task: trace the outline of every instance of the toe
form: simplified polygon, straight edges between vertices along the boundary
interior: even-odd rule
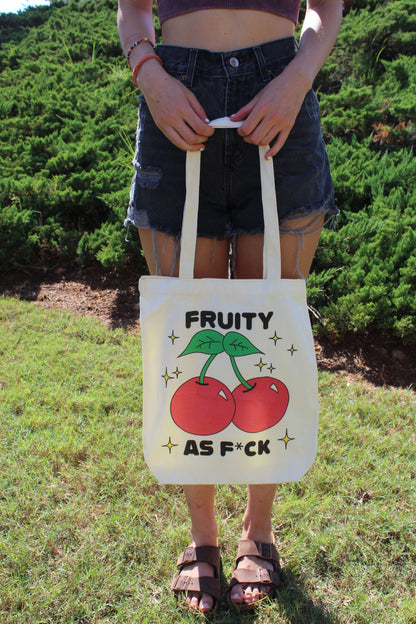
[[[260,596],[261,597],[259,588],[257,586],[253,588],[252,589],[252,600],[255,601],[259,600]]]
[[[197,594],[193,593],[188,593],[185,602],[187,606],[193,609],[198,609],[199,605],[199,598]]]
[[[253,596],[253,591],[251,586],[247,586],[244,591],[244,601],[247,603],[252,602]]]
[[[232,602],[239,604],[244,601],[244,594],[242,588],[240,584],[237,584],[232,587],[230,597]]]
[[[207,594],[202,594],[202,596],[199,605],[199,609],[203,612],[205,613],[211,610],[213,606],[213,601],[212,597]]]

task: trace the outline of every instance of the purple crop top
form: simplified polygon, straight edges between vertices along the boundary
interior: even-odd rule
[[[202,9],[224,8],[235,9],[252,9],[269,12],[289,19],[297,25],[301,0],[181,0],[180,2],[173,0],[158,0],[158,10],[160,23],[169,18]]]

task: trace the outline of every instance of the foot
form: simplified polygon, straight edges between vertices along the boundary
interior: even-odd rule
[[[187,593],[186,592],[185,603],[189,608],[202,611],[204,613],[209,612],[213,607],[214,600],[213,597],[206,593],[194,592],[191,591]],[[191,564],[181,569],[180,576],[186,576],[197,579],[203,577],[214,577],[214,570],[212,565],[202,562]]]
[[[245,538],[239,542],[237,558],[229,589],[229,597],[232,603],[249,606],[254,605],[268,595],[278,586],[280,581],[279,574],[280,567],[278,554],[274,546],[273,541],[263,542],[253,540]]]
[[[230,598],[232,602],[239,604],[243,603],[250,604],[254,603],[266,597],[271,590],[271,586],[258,583],[244,584],[238,583],[232,587]],[[246,556],[241,558],[236,567],[237,570],[242,569],[256,570],[260,568],[272,571],[274,569],[273,564],[258,557],[250,556]]]
[[[220,556],[218,547],[214,546],[197,546],[193,543],[189,547],[185,549],[178,559],[178,573],[172,583],[172,589],[177,596],[183,597],[186,605],[190,608],[206,613],[213,609],[215,601],[218,601],[220,597],[220,581],[219,577],[220,561]]]

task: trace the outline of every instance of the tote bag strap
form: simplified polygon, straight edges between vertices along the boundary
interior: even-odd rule
[[[259,153],[262,199],[264,222],[263,279],[281,279],[281,272],[280,241],[273,160],[266,160],[265,155],[270,146],[259,146]],[[186,153],[186,193],[181,238],[181,247],[179,273],[179,278],[192,279],[194,275],[195,252],[197,233],[201,156],[201,151],[191,152]],[[213,121],[210,125],[216,128],[223,128],[238,127],[241,123],[231,122],[227,117]]]

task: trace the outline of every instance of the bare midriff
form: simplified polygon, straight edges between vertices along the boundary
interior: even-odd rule
[[[294,36],[295,24],[290,20],[265,11],[238,9],[204,9],[173,17],[164,21],[162,25],[162,40],[164,44],[205,49],[224,52],[258,45],[277,39]]]

